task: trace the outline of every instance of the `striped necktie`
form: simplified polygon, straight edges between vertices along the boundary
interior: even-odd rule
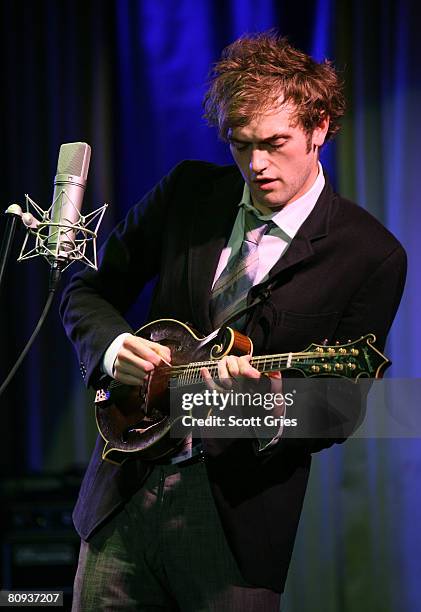
[[[271,221],[263,221],[250,211],[246,210],[244,220],[245,229],[243,241],[239,250],[228,263],[213,287],[210,305],[211,320],[215,329],[219,328],[223,322],[246,305],[248,292],[253,285],[257,274],[259,264],[258,247],[262,238],[275,224]],[[231,325],[239,329],[244,325],[245,317]]]

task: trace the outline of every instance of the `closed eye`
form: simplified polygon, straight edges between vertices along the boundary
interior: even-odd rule
[[[231,140],[230,143],[230,145],[238,151],[243,151],[247,149],[250,145],[250,143],[243,142]]]
[[[286,143],[285,142],[277,144],[267,143],[267,146],[269,150],[278,150],[282,148]]]
[[[265,149],[270,151],[274,151],[279,150],[285,145],[287,141],[279,143],[262,142],[258,147],[260,149]],[[251,143],[240,141],[231,140],[229,144],[237,151],[245,151],[250,147]]]

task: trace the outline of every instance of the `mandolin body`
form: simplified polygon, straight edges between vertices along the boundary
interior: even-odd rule
[[[106,444],[103,451],[103,459],[119,464],[136,454],[147,460],[158,460],[173,452],[184,441],[170,436],[175,417],[171,417],[169,411],[171,370],[165,363],[155,369],[144,386],[134,386],[122,385],[110,379],[108,386],[99,390],[96,395],[95,406],[97,427]],[[216,360],[227,354],[243,355],[252,352],[252,343],[247,337],[228,327],[223,333],[213,332],[209,337],[201,337],[186,324],[172,319],[162,319],[147,324],[135,332],[138,336],[169,347],[171,351],[171,366],[189,365],[193,362],[204,362]]]

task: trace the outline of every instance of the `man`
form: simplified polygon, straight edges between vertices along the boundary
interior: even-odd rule
[[[76,346],[86,383],[98,387],[105,372],[126,385],[140,385],[161,365],[172,361],[171,351],[160,343],[135,337],[123,315],[148,280],[158,275],[149,319],[171,318],[189,322],[206,335],[247,305],[256,304],[234,323],[252,339],[256,355],[300,350],[325,338],[332,342],[374,333],[381,349],[399,304],[405,277],[405,253],[396,239],[367,212],[334,193],[319,163],[319,148],[338,131],[345,104],[337,75],[329,62],[318,63],[274,34],[264,34],[239,39],[227,48],[216,66],[205,102],[206,116],[230,147],[236,166],[221,167],[203,162],[182,162],[149,193],[111,234],[103,249],[98,272],[88,270],[74,276],[64,296],[61,310],[67,333]],[[310,467],[312,453],[345,438],[340,421],[334,437],[295,440],[282,431],[265,443],[256,439],[219,440],[203,439],[198,452],[194,442],[155,466],[135,458],[118,467],[100,459],[104,441],[99,438],[84,480],[73,519],[83,541],[75,585],[74,610],[279,610]],[[218,363],[218,374],[225,388],[239,376],[260,379],[247,357],[226,356]],[[349,419],[353,428],[360,417],[358,391],[349,392]],[[319,414],[330,423],[336,418],[327,401],[316,404]],[[202,374],[210,387],[213,383],[208,369]]]

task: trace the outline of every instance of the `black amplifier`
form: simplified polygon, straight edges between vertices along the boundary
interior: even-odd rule
[[[79,548],[79,540],[72,523],[71,515],[81,480],[80,473],[76,475],[44,475],[2,480],[0,487],[1,498],[0,513],[1,557],[1,588],[7,590],[59,590],[64,592],[65,610],[70,608],[73,581],[77,563]]]

